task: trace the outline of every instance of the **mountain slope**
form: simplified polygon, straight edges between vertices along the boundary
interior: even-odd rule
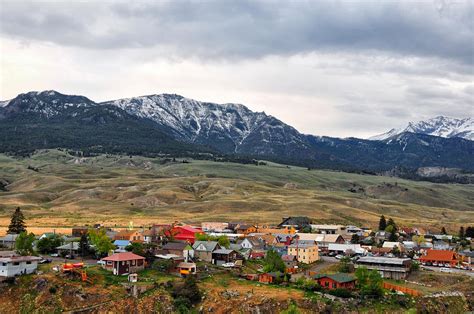
[[[202,102],[186,98],[182,96],[171,94],[161,94],[122,99],[101,103],[105,105],[114,105],[126,111],[132,115],[152,120],[158,124],[160,129],[180,140],[198,144],[211,145],[223,153],[235,153],[255,155],[264,155],[281,154],[288,156],[291,150],[305,148],[304,138],[298,131],[275,118],[260,112],[253,112],[243,105],[237,104],[227,104],[219,105],[214,103]]]
[[[36,149],[62,147],[96,152],[159,153],[171,152],[176,153],[188,151],[202,152],[202,148],[187,144],[181,143],[156,128],[155,124],[151,121],[133,116],[117,107],[108,105],[102,106],[83,96],[76,96],[64,95],[54,91],[46,91],[44,92],[32,92],[21,94],[8,102],[6,106],[0,107],[0,151],[5,152],[11,151],[20,152],[26,152]]]
[[[253,112],[243,105],[235,104],[218,104],[202,102],[171,94],[153,95],[97,103],[85,97],[65,95],[53,91],[23,93],[0,106],[0,152],[30,152],[35,149],[63,147],[93,152],[127,153],[141,155],[154,155],[163,153],[192,155],[208,153],[205,158],[224,157],[228,159],[243,159],[247,162],[253,158],[269,160],[313,168],[322,168],[353,171],[385,172],[397,167],[404,167],[413,172],[420,167],[437,167],[458,168],[474,172],[474,142],[457,137],[447,138],[407,132],[397,134],[387,139],[376,141],[351,138],[343,139],[305,135],[274,117],[261,112]]]
[[[458,137],[474,141],[474,119],[470,118],[460,119],[452,118],[441,116],[436,117],[425,121],[411,122],[405,127],[391,130],[385,133],[368,138],[371,140],[384,140],[403,133],[408,132],[450,138]]]

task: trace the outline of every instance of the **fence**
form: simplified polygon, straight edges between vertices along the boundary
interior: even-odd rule
[[[383,282],[383,287],[384,289],[393,290],[399,291],[413,296],[421,296],[422,294],[421,292],[414,289],[409,288],[402,286],[395,285],[387,282]]]

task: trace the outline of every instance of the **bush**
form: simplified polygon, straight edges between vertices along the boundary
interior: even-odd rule
[[[188,298],[184,297],[179,297],[174,300],[173,304],[177,312],[182,314],[189,313],[192,305]]]
[[[49,291],[51,294],[55,294],[57,292],[57,288],[55,286],[51,286],[49,289]]]
[[[352,294],[350,290],[343,288],[335,288],[337,289],[329,290],[328,293],[334,296],[344,298],[348,298],[352,297]]]
[[[183,284],[179,284],[174,286],[171,294],[174,299],[174,303],[176,310],[180,313],[189,313],[189,309],[195,304],[199,303],[201,300],[201,293],[198,286],[197,286],[195,278],[192,276],[187,276]]]

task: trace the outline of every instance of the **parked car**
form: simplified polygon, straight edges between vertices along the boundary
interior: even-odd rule
[[[52,261],[51,259],[43,258],[37,263],[42,264],[51,263]]]
[[[222,267],[229,268],[231,268],[235,267],[235,263],[229,262],[230,263],[226,263],[222,264]]]
[[[334,257],[339,260],[343,258],[344,256],[339,254]]]
[[[99,260],[97,262],[98,265],[104,265],[107,263],[105,261]]]
[[[58,253],[54,253],[49,255],[52,257],[59,257],[59,254]]]

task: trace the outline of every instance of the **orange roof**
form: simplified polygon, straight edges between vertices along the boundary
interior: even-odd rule
[[[117,253],[110,256],[102,259],[104,261],[125,261],[132,260],[145,259],[145,258],[139,255],[135,254],[131,252],[125,252],[121,253]]]
[[[118,236],[122,236],[129,237],[136,233],[138,231],[134,230],[121,230],[123,231],[119,231],[115,236],[117,237]]]
[[[450,262],[456,260],[456,255],[453,251],[441,250],[435,250],[431,249],[433,250],[428,250],[426,256],[422,256],[419,261],[435,261]]]

